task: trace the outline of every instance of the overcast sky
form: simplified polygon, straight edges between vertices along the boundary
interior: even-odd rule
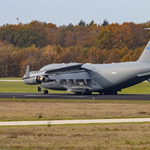
[[[17,19],[15,18],[19,18],[19,22],[25,23],[29,23],[34,20],[37,20],[42,22],[51,23],[49,22],[56,24],[57,26],[64,25],[69,25],[67,24],[71,23],[74,25],[78,24],[81,19],[87,23],[90,23],[93,19],[95,23],[100,24],[102,23],[104,19],[106,19],[111,23],[117,23],[121,24],[124,22],[130,22],[141,23],[146,22],[150,20],[150,0],[0,0],[0,26],[7,23],[12,24],[17,24]]]

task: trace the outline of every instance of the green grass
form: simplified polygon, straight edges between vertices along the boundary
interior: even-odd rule
[[[23,83],[25,82],[0,82],[0,92],[24,92],[28,93],[29,92],[36,92],[36,86],[34,85],[29,86],[25,84]]]
[[[0,98],[0,102],[2,101],[23,102],[51,102],[58,103],[60,102],[69,103],[73,102],[71,103],[107,103],[105,104],[110,103],[124,104],[128,103],[129,105],[130,103],[133,104],[138,104],[136,103],[140,104],[138,103],[143,104],[149,104],[150,102],[149,100],[144,100],[146,101],[140,100],[131,100],[133,101],[129,100],[93,100],[77,99],[29,99],[13,98]]]
[[[25,82],[5,82],[0,81],[0,92],[18,92],[23,93],[21,92],[28,93],[36,93],[37,91],[37,85],[27,85],[23,83]],[[150,83],[148,82],[143,82],[141,83],[136,85],[128,88],[123,89],[121,92],[117,92],[120,94],[150,94]],[[49,90],[49,93],[67,93],[69,92],[63,91]],[[0,80],[21,80],[21,78],[0,78]]]
[[[123,89],[122,92],[117,92],[120,94],[150,94],[150,83],[148,82],[144,82],[140,83],[136,85]]]
[[[22,80],[22,77],[6,77],[4,78],[0,78],[0,80]]]
[[[27,85],[23,82],[12,82],[12,81],[10,82],[6,81],[6,82],[4,81],[0,81],[0,92],[13,92],[28,93],[36,93],[37,91],[37,85]],[[49,93],[64,93],[67,91],[61,91],[49,90]],[[1,77],[0,79],[1,80]]]

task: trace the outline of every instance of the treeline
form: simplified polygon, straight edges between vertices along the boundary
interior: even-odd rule
[[[0,77],[15,76],[23,76],[26,67],[29,63],[31,70],[39,70],[42,66],[53,63],[63,63],[75,62],[88,63],[105,63],[118,62],[133,61],[138,59],[148,41],[150,37],[150,32],[143,29],[150,27],[150,21],[146,23],[141,24],[129,23],[124,23],[121,25],[117,24],[108,24],[108,21],[104,20],[103,24],[99,25],[95,24],[93,20],[88,24],[81,20],[78,25],[74,25],[70,24],[67,26],[63,25],[58,27],[54,24],[50,23],[44,23],[37,21],[32,21],[31,23],[27,24],[11,25],[7,24],[0,27]]]

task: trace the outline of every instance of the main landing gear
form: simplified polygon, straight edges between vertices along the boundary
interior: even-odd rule
[[[42,93],[44,94],[48,94],[48,90],[43,90]]]
[[[74,92],[75,95],[91,95],[91,93],[88,93],[88,94],[84,92]]]
[[[91,95],[91,92],[88,90],[84,91],[86,92],[74,92],[75,95]]]
[[[110,92],[99,92],[99,95],[104,95],[102,94],[107,95],[117,95],[117,91],[114,91]]]

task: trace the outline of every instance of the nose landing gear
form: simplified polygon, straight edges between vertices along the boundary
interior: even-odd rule
[[[48,90],[43,90],[42,93],[44,94],[48,94]]]

